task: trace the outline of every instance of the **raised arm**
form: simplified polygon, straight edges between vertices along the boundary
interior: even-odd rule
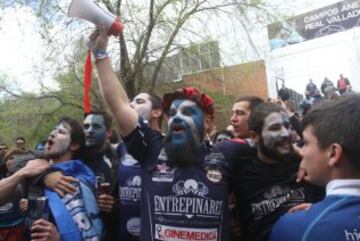
[[[100,53],[106,53],[106,49],[108,44],[108,38],[106,30],[104,25],[100,24],[97,30],[90,36],[90,40],[94,42],[94,52],[97,59],[96,63],[96,67],[98,74],[98,80],[102,95],[105,101],[109,107],[117,123],[121,133],[126,136],[128,134],[135,128],[138,120],[138,115],[134,109],[130,107],[128,96],[116,75],[113,69],[109,58],[103,58]],[[101,57],[97,58],[97,52]]]
[[[0,182],[0,205],[1,205],[10,201],[15,197],[20,194],[20,190],[18,187],[22,180],[26,178],[35,176],[40,174],[50,167],[49,162],[46,160],[36,159],[38,160],[33,160],[28,162],[25,167],[21,168],[21,169],[11,176],[3,179]]]

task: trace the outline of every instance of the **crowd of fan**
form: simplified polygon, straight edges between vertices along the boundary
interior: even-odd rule
[[[103,111],[93,111],[85,114],[83,124],[66,117],[59,120],[46,141],[39,144],[35,150],[25,150],[25,138],[16,138],[16,147],[9,150],[7,145],[0,144],[1,172],[0,197],[0,240],[50,240],[54,241],[111,240],[178,240],[238,241],[325,240],[358,240],[360,205],[360,143],[360,98],[358,94],[348,95],[351,91],[350,82],[341,75],[336,88],[326,77],[320,89],[327,100],[317,101],[319,90],[311,79],[306,88],[306,97],[302,105],[309,101],[311,110],[301,116],[297,115],[289,102],[283,98],[264,100],[255,96],[241,96],[234,102],[229,120],[232,124],[214,132],[215,102],[210,96],[193,87],[185,87],[168,93],[161,99],[154,94],[140,93],[130,102],[124,89],[113,70],[106,52],[108,38],[104,25],[100,26],[89,38],[94,42],[94,53],[99,85],[112,116]],[[116,121],[121,137],[117,143],[110,143],[112,119]],[[162,134],[161,129],[163,120],[167,120],[167,130]],[[48,208],[38,205],[39,200],[47,200]],[[334,98],[337,90],[341,96]]]

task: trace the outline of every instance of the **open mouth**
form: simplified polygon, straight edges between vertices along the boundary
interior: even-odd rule
[[[182,132],[183,130],[183,128],[179,125],[178,124],[174,124],[171,130],[173,133],[178,134]]]
[[[46,145],[46,149],[50,149],[50,148],[54,143],[55,142],[51,139],[48,139]]]

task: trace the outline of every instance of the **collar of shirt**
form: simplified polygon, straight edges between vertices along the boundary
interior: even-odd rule
[[[337,179],[329,182],[326,186],[326,194],[327,196],[332,195],[345,195],[360,196],[360,179]]]

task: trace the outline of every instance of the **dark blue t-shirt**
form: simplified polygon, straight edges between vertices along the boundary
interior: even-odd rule
[[[234,187],[244,230],[244,234],[245,240],[262,241],[267,241],[273,225],[279,217],[288,211],[292,207],[305,202],[313,202],[321,200],[324,195],[324,189],[309,184],[296,182],[296,175],[299,164],[298,157],[290,161],[285,161],[274,164],[269,164],[262,162],[258,158],[244,162],[242,167],[236,172],[234,183]]]
[[[232,165],[230,160],[234,160],[239,150],[236,143],[213,147],[208,145],[203,145],[198,163],[184,167],[177,167],[167,157],[163,148],[163,136],[158,132],[151,129],[141,117],[136,129],[126,137],[124,141],[130,154],[142,164],[141,220],[141,241],[158,240],[220,240],[224,241],[229,239],[228,195],[230,178],[232,174]]]
[[[18,226],[24,224],[24,217],[21,211],[20,212],[19,204],[20,198],[17,198],[11,202],[5,204],[0,206],[0,228],[5,228]],[[4,176],[0,178],[0,180],[6,177]]]
[[[119,168],[118,176],[119,190],[118,189],[119,197],[119,227],[118,231],[120,239],[129,241],[136,240],[140,240],[140,205],[141,183],[141,167],[138,161],[133,158],[130,154],[128,154],[124,144],[122,142],[118,147],[118,154],[122,157],[120,161]]]
[[[1,206],[0,207],[0,228],[5,228],[18,226],[24,224],[24,217],[21,212],[19,208],[19,201],[17,198],[15,201],[7,203]]]

